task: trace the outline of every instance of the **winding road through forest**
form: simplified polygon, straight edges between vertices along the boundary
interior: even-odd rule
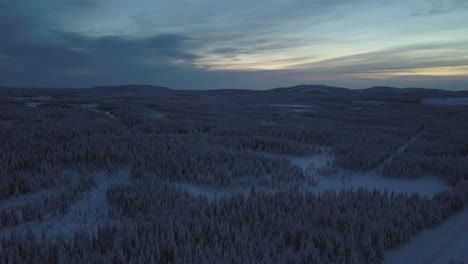
[[[460,212],[452,216],[445,222],[433,228],[427,230],[412,239],[400,248],[388,251],[385,257],[384,264],[398,264],[402,263],[423,264],[438,264],[459,263],[468,263],[468,207],[466,207]]]

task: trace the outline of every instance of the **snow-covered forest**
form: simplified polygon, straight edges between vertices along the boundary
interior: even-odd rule
[[[258,91],[236,90],[201,91],[177,91],[159,87],[122,86],[84,89],[0,89],[0,263],[384,263],[387,250],[393,252],[421,233],[437,226],[466,208],[468,194],[468,105],[428,104],[425,98],[462,97],[455,92],[447,94],[415,89],[404,92],[374,89],[355,91],[322,86],[307,86]]]

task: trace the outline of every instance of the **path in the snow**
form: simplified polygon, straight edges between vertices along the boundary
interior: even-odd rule
[[[458,263],[468,263],[468,206],[463,211],[450,217],[447,221],[431,229],[429,229],[416,236],[400,248],[389,251],[386,254],[384,264],[391,264],[409,263],[416,264],[439,264]]]
[[[114,215],[107,201],[106,194],[107,190],[114,185],[119,184],[129,184],[129,169],[118,170],[114,175],[106,175],[106,173],[97,173],[96,178],[96,186],[88,192],[83,193],[83,197],[75,203],[70,205],[67,211],[64,215],[59,215],[46,218],[41,221],[35,221],[4,229],[0,231],[0,236],[7,236],[13,233],[23,233],[30,230],[38,237],[44,236],[49,239],[53,239],[59,237],[63,237],[69,239],[73,237],[76,231],[82,230],[87,231],[93,231],[105,224],[119,223],[122,217],[119,215]]]
[[[380,171],[383,167],[383,166],[391,161],[395,156],[399,154],[404,153],[408,146],[413,142],[421,135],[425,128],[426,127],[422,127],[418,132],[402,145],[391,155],[386,159],[377,167],[377,171]]]

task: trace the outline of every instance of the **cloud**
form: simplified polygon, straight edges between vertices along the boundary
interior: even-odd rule
[[[363,53],[323,60],[312,63],[296,65],[294,68],[299,69],[307,69],[319,71],[327,71],[337,73],[366,73],[370,72],[398,70],[437,67],[447,67],[468,66],[468,47],[465,42],[441,42],[439,43],[434,43],[410,45],[404,45],[386,49]]]
[[[48,0],[38,1],[14,1],[0,0],[0,85],[31,86],[89,86],[105,84],[147,83],[179,88],[253,88],[259,89],[303,83],[325,82],[331,84],[349,84],[362,85],[371,76],[386,76],[387,80],[409,80],[417,82],[414,76],[402,76],[397,73],[417,74],[433,72],[438,67],[438,74],[450,74],[450,67],[456,68],[453,72],[464,73],[459,68],[466,66],[468,50],[464,42],[449,39],[445,42],[420,39],[419,44],[409,45],[391,33],[385,1],[357,0],[314,1],[298,0],[286,1],[274,0],[222,2],[210,0],[153,1],[143,0],[135,4],[125,0],[101,1]],[[451,0],[438,3],[425,9],[427,14],[434,14],[467,7],[465,1]],[[380,32],[390,32],[381,43],[374,42]],[[401,13],[393,13],[391,19],[392,24],[401,17]],[[375,23],[375,28],[359,27]],[[463,82],[464,76],[457,75],[459,83]],[[460,39],[461,34],[457,30],[453,35]],[[371,52],[362,52],[366,48],[375,50]],[[418,18],[430,22],[430,17]],[[422,35],[435,36],[429,31]],[[445,75],[432,78],[449,78]],[[444,26],[444,32],[452,25]],[[412,37],[404,35],[403,39]]]
[[[44,86],[48,85],[59,86],[65,85],[72,86],[83,86],[101,83],[112,82],[113,79],[138,81],[138,79],[145,80],[152,83],[157,81],[157,77],[152,80],[148,77],[160,76],[173,71],[177,68],[188,68],[197,56],[186,51],[186,45],[187,37],[176,34],[159,34],[142,38],[136,38],[121,36],[91,37],[75,33],[54,30],[47,28],[47,24],[33,24],[30,19],[22,17],[13,11],[13,7],[4,2],[0,2],[0,31],[2,35],[0,39],[0,85],[31,86]],[[130,75],[130,78],[121,78],[126,75]],[[44,35],[37,35],[38,30]]]
[[[133,39],[117,36],[94,38],[68,33],[56,33],[53,43],[37,43],[33,42],[3,43],[1,53],[7,54],[11,69],[0,74],[3,79],[12,80],[16,78],[21,79],[20,74],[36,81],[41,79],[41,77],[48,78],[53,75],[65,82],[69,78],[82,76],[88,78],[96,79],[100,76],[107,76],[123,74],[136,75],[140,76],[142,72],[151,75],[150,71],[168,72],[175,68],[188,67],[197,56],[184,51],[185,36],[171,34],[158,35],[147,38]],[[40,82],[46,83],[47,79]]]
[[[426,7],[418,10],[418,11],[413,12],[413,15],[418,16],[427,16],[443,14],[455,11],[457,10],[466,9],[468,8],[468,2],[465,0],[434,0],[430,2],[429,6]]]

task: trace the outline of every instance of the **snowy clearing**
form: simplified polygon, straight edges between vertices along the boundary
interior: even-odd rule
[[[97,111],[104,114],[110,118],[113,119],[115,119],[115,117],[111,112],[107,111]]]
[[[348,171],[340,170],[333,176],[314,176],[314,180],[318,182],[318,186],[304,185],[303,188],[309,191],[319,192],[329,190],[356,190],[360,188],[371,190],[378,190],[399,193],[418,193],[419,195],[431,197],[438,193],[449,189],[448,185],[438,178],[431,176],[426,176],[415,178],[390,178],[379,175],[375,170],[373,171],[354,173]],[[284,158],[290,161],[291,163],[300,167],[304,170],[311,165],[316,168],[324,168],[333,163],[334,157],[327,151],[322,151],[322,153],[316,155],[299,157],[286,155],[277,155],[267,154],[267,157],[278,158]],[[419,135],[419,132],[405,144],[400,147],[397,152],[404,151],[407,145]]]
[[[365,105],[378,106],[384,106],[386,102],[377,100],[355,100],[354,103],[359,104]]]
[[[330,149],[326,147],[320,147],[321,151],[322,150],[320,154],[316,154],[307,156],[299,156],[289,155],[277,154],[265,152],[258,152],[259,155],[269,158],[274,159],[286,159],[294,165],[296,165],[305,170],[308,166],[312,165],[316,168],[325,167],[329,165],[334,162],[334,157],[331,153]]]
[[[313,105],[309,105],[293,104],[272,104],[269,106],[274,107],[279,107],[296,108],[314,108],[317,107]]]
[[[41,105],[45,103],[42,102],[25,102],[24,105],[25,107],[36,108]]]
[[[319,176],[315,178],[318,182],[318,186],[309,186],[305,188],[310,191],[319,192],[329,190],[334,190],[338,191],[343,190],[355,190],[362,188],[369,190],[375,190],[392,192],[397,193],[405,193],[409,194],[416,193],[422,196],[432,197],[436,194],[449,189],[447,185],[438,178],[430,176],[426,176],[412,179],[406,178],[390,178],[384,177],[374,172],[353,173],[339,172],[339,174],[334,176]]]
[[[71,187],[79,183],[79,171],[69,169],[65,169],[61,171],[59,177],[64,179],[63,183],[59,186],[52,188],[41,190],[37,192],[17,195],[15,195],[7,199],[0,200],[0,209],[21,207],[47,198],[50,198]]]
[[[241,194],[242,195],[248,194],[248,189],[239,187],[226,187],[226,188],[191,184],[187,183],[172,183],[175,187],[181,190],[189,193],[194,196],[202,196],[210,200],[220,197],[227,197]]]
[[[90,104],[81,104],[80,107],[84,109],[96,109],[98,105],[93,103],[88,103]]]
[[[415,178],[390,178],[379,175],[375,170],[366,172],[355,173],[348,171],[338,170],[336,175],[326,176],[314,175],[312,179],[279,186],[270,186],[254,185],[227,187],[222,187],[208,186],[185,183],[173,183],[175,186],[196,196],[203,196],[209,199],[213,199],[219,197],[227,197],[240,194],[247,195],[253,186],[257,191],[272,192],[283,191],[292,188],[297,188],[304,191],[314,192],[318,193],[326,191],[357,190],[361,188],[369,190],[374,190],[398,193],[417,194],[427,197],[431,197],[438,193],[449,189],[449,186],[437,177],[430,176],[426,176]],[[271,158],[282,158],[287,160],[305,170],[311,165],[315,168],[325,168],[333,163],[333,156],[324,150],[321,154],[306,156],[300,156],[280,155],[268,153],[261,153],[261,155]],[[318,185],[311,184],[311,180],[316,181]]]
[[[53,196],[67,189],[67,187],[58,187],[60,188],[49,189],[42,191],[34,193],[21,195],[17,196],[14,196],[6,200],[0,200],[0,210],[2,209],[19,207],[33,203],[37,201],[45,199]]]
[[[417,193],[420,195],[430,197],[449,188],[445,183],[436,177],[428,176],[413,178],[392,178],[384,177],[376,172],[376,170],[356,173],[339,169],[335,176],[323,176],[317,175],[313,176],[315,181],[317,181],[318,186],[304,185],[303,188],[309,191],[319,192],[323,191],[332,190],[340,191],[341,190],[355,190],[362,188],[369,190],[376,190],[400,193]],[[316,168],[325,168],[333,163],[333,156],[325,151],[321,154],[303,157],[286,156],[282,156],[293,164],[300,166],[304,170],[311,165]],[[398,151],[404,151],[404,149],[415,136],[406,144],[401,147]]]
[[[305,170],[308,166],[312,165],[317,168],[324,167],[325,167],[333,162],[334,158],[333,156],[329,154],[324,151],[320,154],[309,156],[279,156],[288,160],[293,164],[298,166]]]
[[[116,118],[115,117],[111,112],[107,111],[105,111],[97,109],[98,105],[93,103],[89,103],[91,104],[81,104],[80,106],[82,109],[86,109],[94,112],[106,114],[105,115],[112,119]]]
[[[41,105],[45,103],[47,101],[51,99],[51,97],[49,96],[33,96],[31,97],[26,96],[22,97],[10,97],[13,99],[17,100],[24,101],[24,105],[25,107],[36,108]]]
[[[413,238],[406,244],[400,248],[388,251],[385,256],[384,264],[398,264],[402,263],[423,264],[429,263],[438,264],[447,264],[453,261],[453,263],[468,263],[468,207],[461,212],[452,216],[445,222],[431,229],[426,230],[419,235]]]
[[[162,112],[153,112],[149,114],[149,116],[150,118],[155,120],[162,119],[166,117],[166,114]]]
[[[78,202],[71,204],[67,212],[63,215],[43,219],[43,221],[36,221],[4,229],[0,233],[0,237],[4,237],[14,233],[23,233],[30,229],[36,237],[40,237],[44,234],[46,238],[51,239],[62,237],[69,239],[73,237],[76,231],[82,230],[90,232],[94,231],[100,226],[105,224],[120,223],[122,216],[116,214],[109,205],[106,198],[106,192],[111,186],[119,184],[129,184],[129,169],[117,170],[112,176],[104,172],[96,173],[96,186],[88,192],[83,193],[83,197]]]

